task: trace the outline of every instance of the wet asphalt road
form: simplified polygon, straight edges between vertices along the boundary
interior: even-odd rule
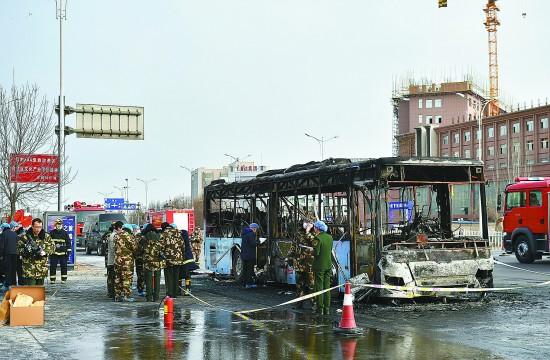
[[[289,307],[254,314],[248,318],[210,307],[188,297],[176,299],[174,330],[166,330],[163,326],[162,309],[158,313],[158,304],[146,303],[139,296],[136,303],[113,303],[106,297],[103,258],[79,254],[77,269],[69,274],[69,284],[47,285],[46,323],[44,327],[14,328],[0,327],[0,359],[5,354],[11,359],[352,359],[547,359],[550,354],[547,332],[550,315],[550,287],[543,287],[490,295],[480,301],[467,300],[442,302],[393,304],[381,303],[356,305],[356,321],[366,331],[363,336],[350,339],[338,337],[333,332],[333,326],[340,316],[322,317],[313,315],[307,310],[299,310]],[[193,283],[193,294],[220,309],[241,310],[277,304],[291,299],[293,295],[285,294],[285,288],[273,286],[246,292],[230,281],[214,281],[206,276],[197,276]],[[537,275],[498,266],[495,276],[495,286],[516,286],[550,280],[550,261],[546,260],[530,265],[518,265],[514,257],[497,257],[498,260],[535,271],[548,272],[549,276]],[[333,310],[341,306],[341,300],[335,296]]]

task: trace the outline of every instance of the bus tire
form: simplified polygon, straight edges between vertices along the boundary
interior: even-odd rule
[[[529,264],[534,262],[535,256],[530,242],[528,238],[524,235],[519,235],[515,240],[515,255],[517,259],[520,263]]]
[[[236,282],[242,282],[242,275],[243,271],[242,266],[243,268],[242,260],[240,256],[240,251],[236,250],[234,250],[232,254],[232,274]]]

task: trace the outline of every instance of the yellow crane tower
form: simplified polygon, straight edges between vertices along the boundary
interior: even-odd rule
[[[498,64],[497,41],[497,28],[500,24],[497,14],[499,9],[495,2],[498,0],[487,0],[487,3],[484,9],[486,19],[484,23],[488,33],[489,67],[489,99],[490,103],[488,106],[488,115],[490,116],[499,115],[500,109],[498,102],[499,95]],[[447,0],[438,0],[438,7],[447,7]]]

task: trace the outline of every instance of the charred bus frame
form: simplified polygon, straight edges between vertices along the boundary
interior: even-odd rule
[[[206,267],[216,272],[239,275],[240,230],[249,222],[258,222],[267,241],[258,250],[258,265],[268,280],[291,283],[295,281],[285,268],[283,245],[294,242],[304,219],[320,218],[326,220],[337,245],[349,242],[343,251],[334,251],[334,272],[339,282],[363,274],[361,280],[379,284],[437,286],[490,286],[492,282],[492,260],[489,247],[483,164],[475,160],[430,158],[382,158],[353,162],[347,159],[331,159],[294,166],[284,169],[267,171],[248,181],[225,183],[219,180],[204,188]],[[479,190],[481,237],[456,237],[452,229],[450,187],[457,184],[477,185]],[[398,189],[426,187],[436,196],[433,202],[437,208],[436,225],[427,223],[416,203],[416,192],[411,192],[414,202],[414,218],[400,220],[398,225],[388,225],[388,193],[405,194]],[[413,297],[431,294],[416,292],[385,291],[388,296],[401,297]]]

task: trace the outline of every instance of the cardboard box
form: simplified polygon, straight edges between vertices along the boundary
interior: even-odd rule
[[[10,326],[44,326],[44,306],[16,307],[10,306]],[[45,286],[12,286],[10,289],[10,300],[14,301],[18,294],[25,294],[32,297],[34,301],[38,301],[42,300],[45,301]]]

